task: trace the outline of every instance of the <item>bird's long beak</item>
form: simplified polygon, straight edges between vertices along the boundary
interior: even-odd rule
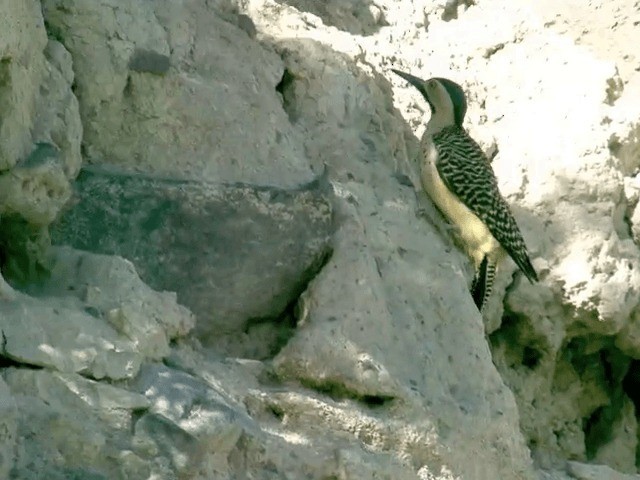
[[[392,73],[393,72],[404,79],[419,90],[422,91],[422,87],[424,83],[425,82],[421,79],[413,75],[395,69],[391,69]]]

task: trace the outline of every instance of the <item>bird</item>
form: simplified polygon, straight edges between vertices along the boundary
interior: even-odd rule
[[[508,254],[532,284],[538,281],[538,276],[531,262],[525,241],[507,202],[501,194],[490,162],[479,145],[468,133],[463,126],[467,105],[465,94],[461,86],[447,78],[435,77],[424,80],[403,71],[390,69],[418,90],[429,105],[431,114],[420,144],[420,180],[423,188],[443,215],[455,228],[457,237],[474,264],[475,274],[471,288],[471,293],[478,310],[482,312],[491,294],[498,264]]]

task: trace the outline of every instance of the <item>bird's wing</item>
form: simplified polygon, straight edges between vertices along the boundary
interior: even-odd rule
[[[495,238],[507,252],[530,281],[537,281],[537,275],[530,261],[522,235],[508,205],[500,193],[497,181],[488,159],[478,144],[460,127],[447,127],[434,135],[433,140],[438,153],[437,169],[440,176],[447,187],[462,203],[481,219]]]

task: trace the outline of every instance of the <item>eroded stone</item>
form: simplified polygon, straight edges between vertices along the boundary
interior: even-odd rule
[[[330,252],[332,216],[326,184],[318,181],[302,188],[293,190],[245,185],[224,185],[172,180],[86,169],[78,176],[78,200],[52,231],[52,241],[90,251],[123,256],[133,262],[142,279],[155,289],[177,291],[179,302],[191,309],[198,317],[197,335],[208,343],[216,343],[223,335],[242,331],[250,320],[276,318],[298,296],[313,274],[320,268]]]

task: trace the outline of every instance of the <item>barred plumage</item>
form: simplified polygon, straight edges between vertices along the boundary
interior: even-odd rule
[[[538,280],[537,275],[532,265],[521,233],[508,205],[500,193],[495,175],[487,158],[479,146],[468,134],[465,130],[455,125],[449,125],[433,135],[432,140],[438,154],[438,159],[435,164],[441,179],[453,194],[476,215],[480,218],[498,242],[506,251],[529,280],[533,282]]]
[[[472,287],[472,295],[477,306],[481,311],[491,291],[494,277],[498,263],[506,252],[531,282],[539,280],[531,263],[523,237],[507,203],[500,193],[497,181],[489,161],[480,147],[468,134],[462,125],[466,111],[466,100],[462,88],[456,83],[444,78],[434,78],[424,81],[410,74],[392,70],[419,90],[428,103],[432,114],[422,139],[421,178],[422,186],[446,218],[459,228],[459,237],[465,249],[474,262],[476,274]]]

